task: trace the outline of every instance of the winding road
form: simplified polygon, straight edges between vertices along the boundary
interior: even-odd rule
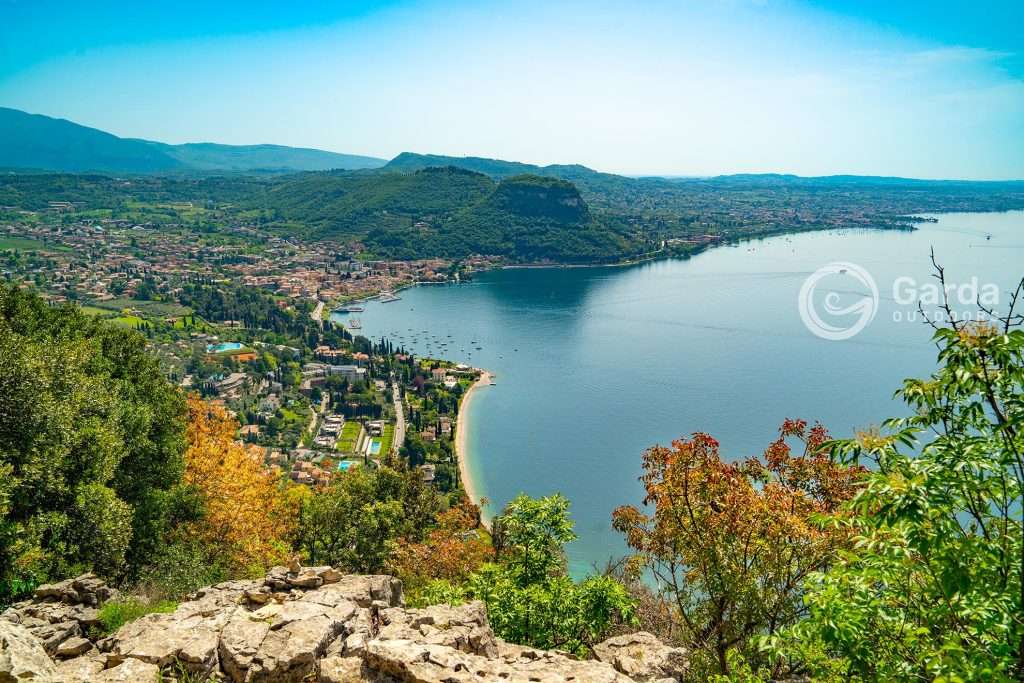
[[[404,442],[406,427],[401,390],[400,389],[396,379],[392,378],[392,387],[394,404],[396,415],[396,423],[394,435],[392,443],[392,452],[397,453]]]

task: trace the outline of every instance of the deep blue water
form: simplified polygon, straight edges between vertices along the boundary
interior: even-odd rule
[[[470,407],[470,456],[478,491],[491,500],[490,515],[520,491],[539,496],[559,490],[570,499],[579,539],[568,548],[570,566],[576,574],[626,551],[610,524],[610,513],[617,505],[641,502],[640,459],[643,449],[697,431],[708,431],[721,442],[724,454],[738,458],[762,452],[786,416],[820,421],[839,437],[902,411],[891,398],[903,378],[931,373],[936,359],[928,327],[913,317],[917,304],[899,304],[898,299],[920,297],[930,279],[929,249],[933,246],[952,283],[996,283],[1004,305],[1007,291],[1024,273],[1024,211],[999,214],[947,214],[913,232],[841,230],[778,237],[717,248],[687,260],[664,261],[628,267],[500,270],[478,275],[471,284],[405,289],[400,302],[368,304],[361,317],[367,337],[385,336],[415,352],[469,363],[496,372],[496,386],[481,388]],[[796,298],[806,277],[831,261],[851,262],[865,268],[876,281],[881,299],[876,317],[859,335],[844,341],[828,341],[812,335],[801,321]],[[862,301],[869,290],[844,273],[823,279],[813,300],[819,305],[832,292],[841,308]],[[956,303],[957,310],[974,311],[974,306]],[[904,278],[894,297],[893,283]]]

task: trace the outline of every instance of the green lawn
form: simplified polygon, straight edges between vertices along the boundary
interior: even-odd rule
[[[69,251],[70,249],[66,246],[54,244],[46,244],[40,241],[31,239],[12,237],[0,237],[0,251],[7,250],[20,250],[49,251],[53,252],[62,251]]]
[[[110,322],[135,329],[145,322],[142,318],[132,315],[123,315],[111,319]]]
[[[151,301],[139,300],[123,297],[108,300],[88,302],[90,306],[116,312],[119,312],[126,308],[134,308],[146,315],[163,318],[173,316],[179,316],[190,314],[192,310],[173,302]]]
[[[343,425],[341,433],[337,442],[337,446],[338,450],[347,453],[351,453],[355,448],[362,428],[361,424],[355,421],[348,421]]]
[[[91,315],[99,315],[101,316],[110,315],[111,311],[93,306],[83,305],[79,307],[82,312]]]
[[[382,444],[380,452],[381,456],[388,454],[392,448],[394,437],[395,426],[389,423],[384,425],[382,436],[380,440]]]

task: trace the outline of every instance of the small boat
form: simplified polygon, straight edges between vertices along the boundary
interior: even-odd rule
[[[334,313],[342,314],[363,312],[365,309],[361,306],[356,305],[348,306],[342,306],[334,309]]]
[[[351,318],[348,325],[350,329],[361,329],[361,322],[357,319]]]

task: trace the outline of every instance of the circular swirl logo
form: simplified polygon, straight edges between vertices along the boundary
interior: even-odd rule
[[[818,269],[804,281],[799,293],[798,302],[801,319],[809,331],[821,338],[833,341],[846,340],[856,335],[872,322],[877,312],[879,301],[879,292],[873,277],[862,267],[856,264],[845,262],[832,262]],[[851,305],[842,306],[839,292],[829,291],[822,299],[820,312],[815,294],[819,284],[824,280],[834,276],[851,278],[862,288],[866,288],[869,292]],[[822,313],[826,314],[829,320],[837,320],[836,325],[823,319]],[[837,319],[843,320],[846,324],[840,324]]]

